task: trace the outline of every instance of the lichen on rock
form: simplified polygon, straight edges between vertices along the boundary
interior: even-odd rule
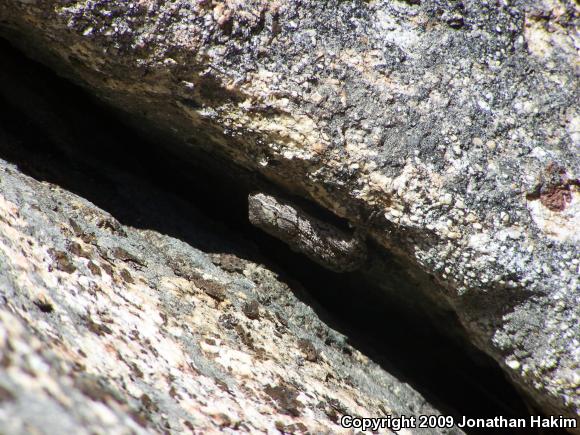
[[[494,358],[511,378],[545,413],[579,417],[580,401],[578,386],[580,262],[577,231],[579,210],[577,1],[567,0],[478,2],[430,1],[234,1],[220,2],[179,0],[170,2],[103,0],[91,2],[6,0],[0,4],[0,32],[23,49],[120,111],[140,129],[161,135],[168,151],[195,161],[195,152],[223,157],[261,176],[280,190],[312,200],[362,231],[377,245],[399,257],[411,274],[431,278],[423,288],[424,302],[452,307],[473,342]],[[75,274],[63,255],[56,253],[55,273]],[[551,164],[560,178],[535,189]],[[111,280],[124,277],[106,272],[107,262],[99,265]],[[130,270],[132,282],[129,286],[141,285]]]

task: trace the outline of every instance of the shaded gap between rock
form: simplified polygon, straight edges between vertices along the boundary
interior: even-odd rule
[[[337,274],[327,271],[251,226],[247,220],[246,194],[260,185],[268,186],[262,178],[201,154],[196,165],[168,152],[168,146],[144,137],[121,120],[113,110],[100,103],[81,89],[56,75],[46,68],[26,58],[7,43],[0,40],[0,58],[4,59],[0,73],[0,106],[4,109],[0,115],[0,157],[16,165],[22,172],[39,180],[46,181],[78,194],[111,214],[123,224],[168,234],[208,253],[228,253],[266,265],[280,275],[306,304],[310,304],[327,324],[347,336],[351,345],[369,356],[393,375],[410,384],[443,413],[472,417],[529,417],[529,408],[493,360],[468,344],[454,340],[442,333],[430,317],[400,304],[399,300],[384,295],[377,286],[359,273]],[[396,275],[397,262],[386,253],[377,251],[376,256]],[[457,322],[451,313],[447,313],[451,322]]]

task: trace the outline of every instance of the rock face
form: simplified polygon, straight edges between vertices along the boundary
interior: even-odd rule
[[[101,0],[89,2],[4,0],[0,6],[0,32],[19,46],[126,114],[135,124],[165,138],[167,151],[194,160],[199,152],[224,156],[244,168],[257,172],[288,193],[302,196],[328,209],[408,264],[409,270],[431,277],[432,283],[423,289],[427,297],[452,307],[474,343],[498,361],[512,379],[545,413],[578,416],[580,403],[579,248],[579,145],[577,4],[562,0],[497,2],[473,1],[327,1],[143,1]],[[54,262],[68,264],[57,252]]]
[[[173,237],[121,225],[114,217],[79,196],[58,187],[23,175],[16,167],[0,159],[0,364],[0,430],[5,434],[106,433],[210,433],[220,432],[346,433],[337,423],[340,415],[364,416],[438,414],[419,394],[390,375],[346,343],[345,338],[321,322],[311,308],[302,303],[276,275],[264,267],[232,255],[204,253]],[[2,147],[15,139],[0,129]],[[443,433],[462,433],[458,428]],[[434,429],[423,433],[440,433]]]

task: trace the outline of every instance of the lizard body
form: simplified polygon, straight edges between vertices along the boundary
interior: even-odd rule
[[[264,193],[254,193],[249,195],[248,201],[249,211],[249,219],[252,224],[289,245],[293,250],[304,254],[317,263],[335,272],[349,272],[360,268],[367,258],[367,251],[365,241],[356,233],[350,233],[310,215],[298,206],[287,200],[278,198]]]

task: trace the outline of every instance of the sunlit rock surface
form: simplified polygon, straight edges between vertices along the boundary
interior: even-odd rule
[[[474,343],[496,359],[510,377],[547,413],[578,416],[580,394],[578,200],[579,147],[577,3],[573,1],[353,1],[141,1],[101,0],[88,2],[4,0],[0,6],[0,32],[23,49],[125,113],[137,125],[173,141],[167,150],[185,156],[193,149],[225,156],[244,167],[260,173],[283,190],[309,198],[366,232],[368,236],[409,263],[410,268],[433,278],[425,293],[453,307]]]

